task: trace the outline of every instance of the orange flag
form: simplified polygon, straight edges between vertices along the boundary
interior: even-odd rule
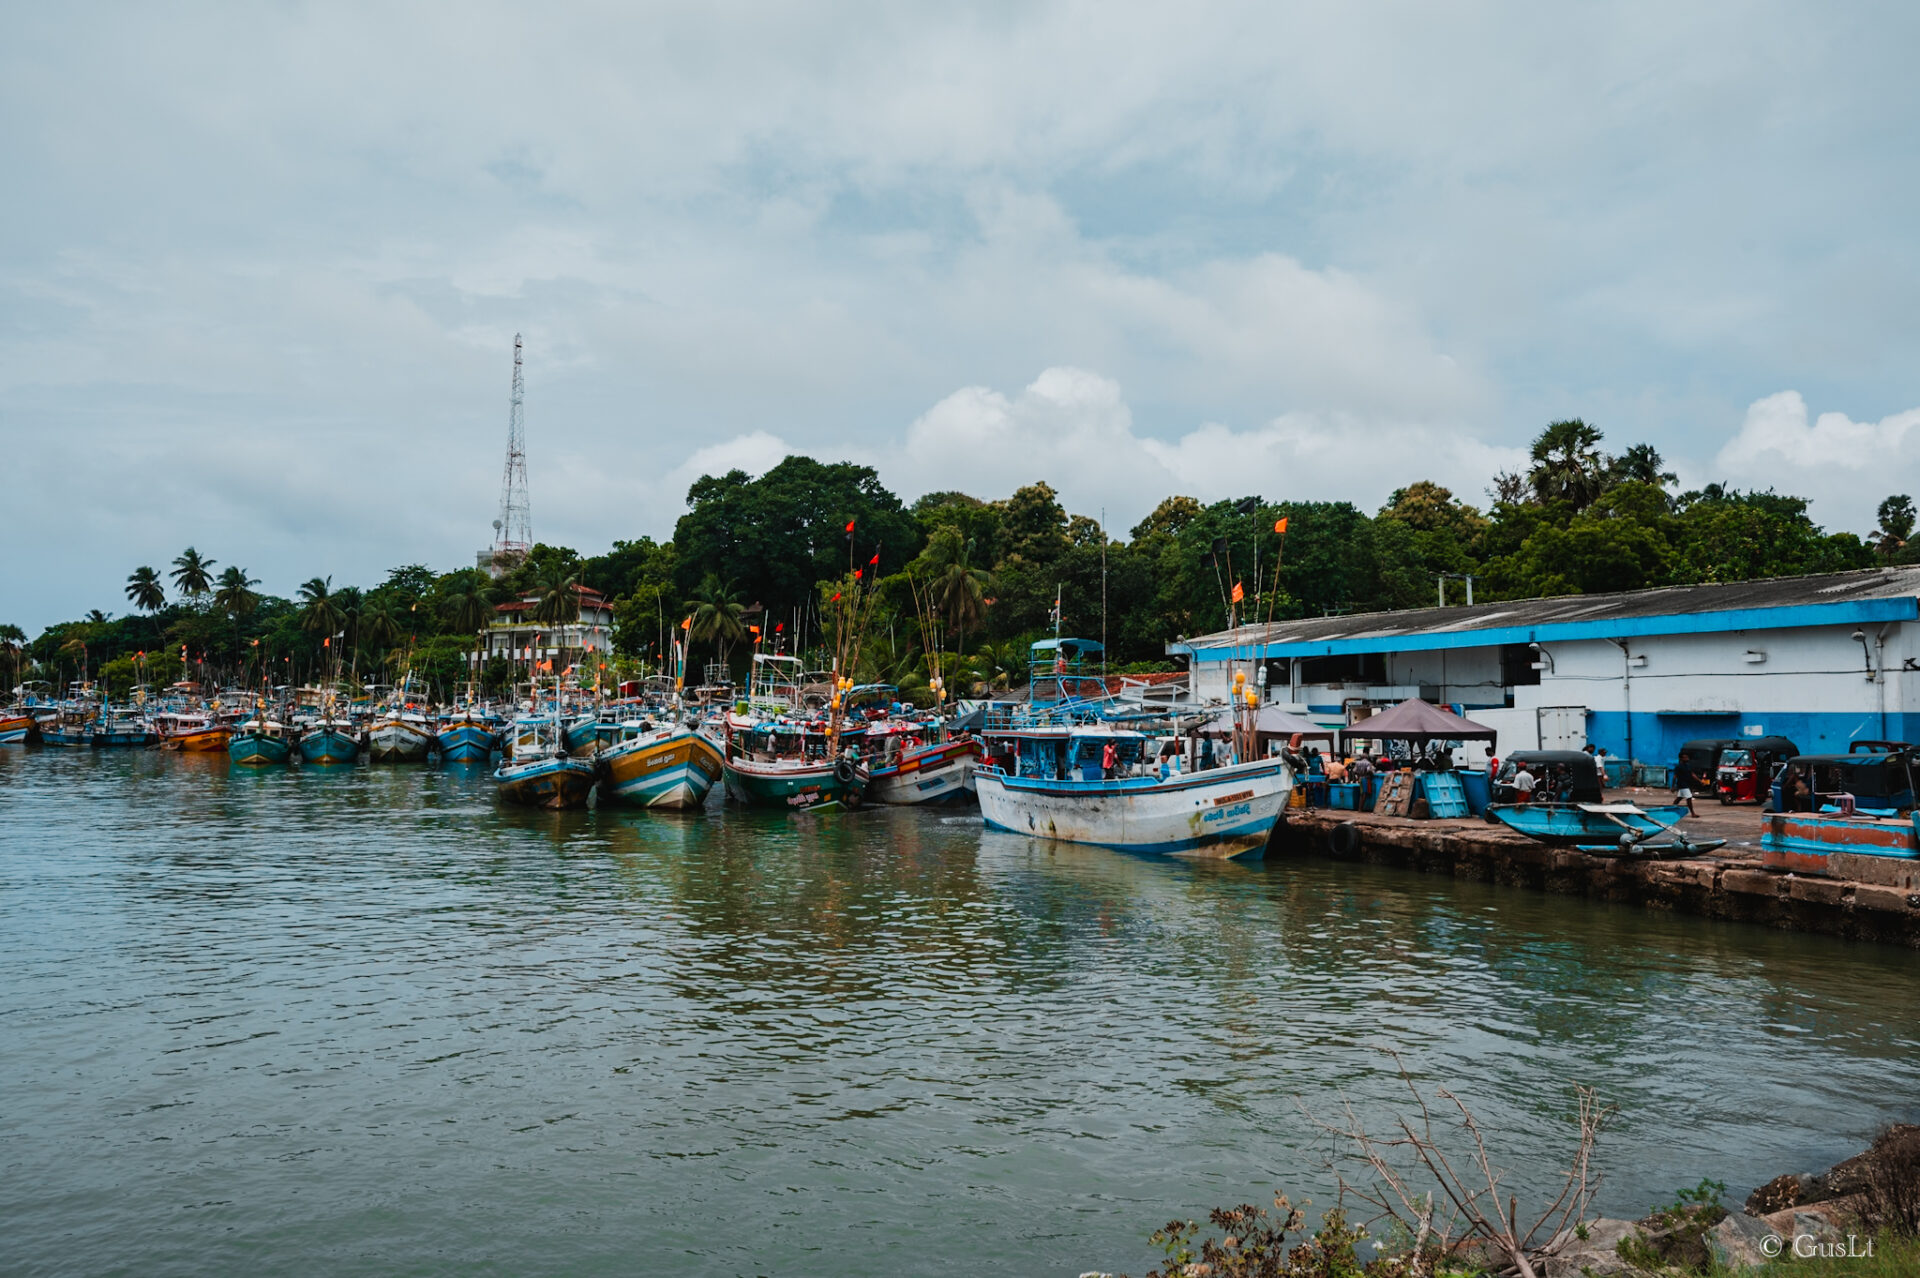
[[[1231,597],[1234,603],[1242,602],[1244,598],[1244,591],[1242,583],[1236,582],[1233,587]]]
[[[1288,518],[1282,518],[1277,520],[1274,526],[1274,531],[1278,534],[1284,535],[1287,531],[1288,527]]]

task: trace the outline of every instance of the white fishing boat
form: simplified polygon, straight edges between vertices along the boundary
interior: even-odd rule
[[[1226,858],[1264,848],[1295,786],[1294,769],[1280,756],[1212,765],[1211,748],[1190,737],[1185,752],[1170,753],[1166,739],[1107,718],[1111,706],[1082,694],[1081,660],[1101,647],[1093,641],[1058,639],[1035,643],[1032,705],[986,724],[987,761],[973,771],[982,816],[990,826],[1049,839],[1166,855]]]
[[[370,726],[368,748],[370,759],[377,762],[424,761],[438,742],[434,722],[426,714],[403,708],[390,708],[374,719]]]

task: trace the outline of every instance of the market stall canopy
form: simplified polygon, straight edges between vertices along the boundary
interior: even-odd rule
[[[1265,706],[1260,709],[1255,725],[1255,731],[1262,738],[1272,737],[1289,738],[1296,734],[1303,737],[1333,741],[1336,736],[1336,731],[1273,706]],[[1222,709],[1197,729],[1199,734],[1211,737],[1228,737],[1234,730],[1234,712],[1230,709]]]
[[[1415,697],[1344,729],[1341,734],[1342,741],[1398,739],[1427,741],[1484,739],[1492,742],[1496,736],[1495,730],[1462,717]]]

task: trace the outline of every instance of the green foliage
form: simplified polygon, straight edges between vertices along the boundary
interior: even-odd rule
[[[1726,1190],[1724,1183],[1704,1178],[1696,1187],[1678,1189],[1673,1202],[1659,1208],[1640,1221],[1634,1235],[1621,1241],[1616,1249],[1622,1259],[1642,1268],[1656,1271],[1671,1266],[1697,1271],[1706,1269],[1712,1259],[1704,1238],[1707,1232],[1729,1214],[1720,1201]]]
[[[1284,1196],[1276,1196],[1274,1213],[1248,1204],[1210,1211],[1209,1221],[1219,1235],[1203,1234],[1196,1222],[1173,1220],[1149,1238],[1165,1252],[1165,1261],[1146,1278],[1187,1278],[1201,1274],[1224,1278],[1444,1278],[1472,1272],[1452,1265],[1438,1249],[1428,1245],[1416,1253],[1409,1247],[1378,1254],[1365,1228],[1349,1224],[1339,1208],[1324,1213],[1319,1229],[1300,1238],[1305,1214]],[[1362,1260],[1362,1250],[1377,1253]],[[1289,1247],[1289,1236],[1299,1239]]]

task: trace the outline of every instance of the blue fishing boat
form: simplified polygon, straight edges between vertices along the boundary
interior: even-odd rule
[[[1688,855],[1709,851],[1724,845],[1724,840],[1691,840],[1676,827],[1689,813],[1686,805],[1658,805],[1644,808],[1632,803],[1596,803],[1497,805],[1488,808],[1488,815],[1518,832],[1543,843],[1570,846],[1592,853],[1610,855]],[[1669,838],[1669,842],[1650,841]]]
[[[459,763],[485,762],[498,744],[498,734],[483,720],[470,710],[456,713],[440,725],[435,736],[444,761]]]
[[[300,733],[298,745],[302,761],[315,764],[333,764],[352,763],[357,759],[360,749],[358,734],[348,721],[335,719],[322,719]]]
[[[288,763],[293,749],[293,740],[286,726],[270,719],[254,718],[238,725],[229,740],[228,751],[233,763],[244,766],[272,766]]]
[[[96,748],[142,748],[153,744],[159,739],[152,725],[145,716],[131,710],[110,711],[92,724],[91,745]]]
[[[516,720],[514,741],[508,757],[493,774],[501,802],[552,809],[578,808],[586,805],[598,777],[591,759],[572,756],[564,746],[565,726],[558,710],[557,699],[552,709],[543,717],[529,716]]]

